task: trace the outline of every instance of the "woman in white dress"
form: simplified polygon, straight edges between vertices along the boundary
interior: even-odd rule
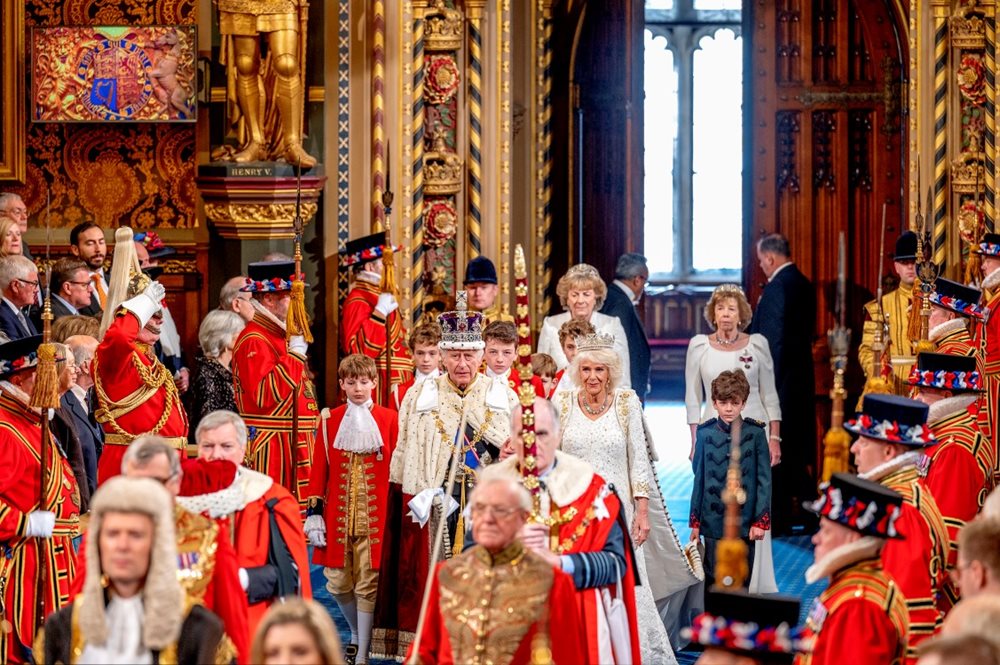
[[[559,341],[559,331],[562,325],[571,318],[591,323],[598,333],[605,333],[614,338],[614,349],[621,361],[624,373],[618,387],[631,388],[631,382],[628,343],[620,320],[616,317],[603,314],[597,311],[602,306],[607,294],[607,286],[594,266],[581,263],[571,267],[557,283],[556,292],[563,308],[568,311],[559,314],[545,317],[539,336],[536,351],[551,356],[560,370],[570,365]]]
[[[763,335],[741,332],[750,324],[752,312],[742,288],[734,284],[723,284],[715,289],[705,309],[704,318],[715,331],[709,335],[696,335],[690,340],[686,361],[686,381],[685,402],[691,437],[691,455],[693,456],[697,425],[717,415],[710,398],[711,382],[724,370],[742,369],[750,384],[751,392],[741,416],[765,422],[772,467],[780,461],[780,431],[781,411],[775,384],[774,367],[767,340]],[[777,593],[771,550],[771,531],[767,530],[763,541],[757,541],[754,564],[749,589],[751,593]]]
[[[671,528],[668,516],[651,525],[649,506],[650,493],[655,491],[655,477],[646,444],[641,405],[634,391],[617,387],[623,366],[611,337],[599,334],[577,340],[577,354],[569,370],[579,388],[556,395],[556,405],[559,410],[562,435],[561,449],[590,463],[596,472],[615,488],[621,501],[634,546],[641,584],[635,590],[641,659],[645,663],[676,663],[663,623],[657,611],[641,546],[649,538],[651,528]]]

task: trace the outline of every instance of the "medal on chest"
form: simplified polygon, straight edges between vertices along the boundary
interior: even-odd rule
[[[806,621],[808,627],[815,633],[819,633],[828,615],[828,610],[824,604],[817,598],[815,598]]]

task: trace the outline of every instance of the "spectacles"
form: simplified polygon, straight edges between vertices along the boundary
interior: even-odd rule
[[[67,283],[69,283],[78,286],[89,287],[93,284],[89,281],[72,281],[72,280]]]
[[[490,514],[497,519],[505,519],[522,510],[522,508],[506,506],[507,507],[476,503],[471,506],[470,511],[473,516]]]
[[[40,286],[38,281],[32,281],[24,279],[19,278],[15,278],[17,281],[36,289]]]

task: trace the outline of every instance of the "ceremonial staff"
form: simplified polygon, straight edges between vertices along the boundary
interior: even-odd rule
[[[381,283],[381,292],[389,293],[398,298],[395,274],[394,260],[390,221],[391,207],[394,198],[391,188],[391,175],[390,166],[391,154],[390,147],[387,143],[386,185],[382,197],[383,215],[385,222],[385,238],[383,244],[382,260],[383,268]],[[386,374],[383,385],[379,387],[384,397],[382,404],[389,407],[392,376],[391,370],[392,358],[392,347],[390,315],[385,317],[385,343],[384,347]]]
[[[49,208],[51,202],[47,200],[46,219],[46,248],[45,293],[42,316],[43,328],[43,340],[38,349],[38,368],[29,406],[41,409],[40,480],[38,511],[48,511],[47,488],[49,481],[49,473],[51,438],[49,418],[49,410],[59,407],[58,387],[59,383],[56,367],[55,347],[51,340],[51,324],[52,320],[50,284],[51,284],[50,235]],[[35,619],[35,628],[36,632],[43,627],[45,619],[45,590],[47,583],[49,558],[43,552],[47,546],[44,538],[36,538],[34,541],[38,557],[35,596],[37,605]]]
[[[523,463],[520,469],[524,487],[531,493],[533,506],[531,521],[536,522],[545,521],[541,515],[539,474],[536,462],[537,449],[533,408],[536,394],[532,383],[530,310],[528,300],[529,286],[525,259],[522,246],[518,243],[515,248],[514,266],[515,270],[515,322],[518,338],[518,371],[520,380],[518,394],[522,412],[522,421]]]
[[[872,364],[871,371],[863,389],[863,394],[888,394],[892,392],[890,384],[884,373],[884,369],[887,364],[885,356],[890,353],[887,348],[887,323],[883,303],[883,278],[885,247],[887,204],[883,202],[879,254],[879,265],[877,279],[876,297],[875,301],[878,317],[872,343]]]
[[[717,543],[717,559],[715,573],[715,588],[732,590],[745,588],[745,581],[749,575],[749,567],[747,563],[747,546],[741,536],[742,519],[741,514],[741,507],[746,501],[746,490],[741,486],[740,449],[742,422],[742,416],[737,416],[731,424],[730,463],[727,471],[726,486],[721,496],[726,509],[724,520],[723,538]]]
[[[929,320],[931,312],[930,296],[939,272],[938,266],[933,262],[930,244],[930,233],[927,223],[926,214],[922,219],[923,226],[919,229],[917,246],[916,265],[919,282],[921,308],[919,313],[920,317],[919,335],[913,353],[932,352],[936,349],[934,343],[929,340]],[[927,207],[929,211],[932,206],[932,190],[928,187],[927,194]],[[911,309],[911,319],[913,314]]]
[[[836,303],[836,320],[834,326],[827,333],[831,356],[831,367],[833,374],[833,386],[830,393],[832,403],[831,426],[824,437],[824,457],[822,471],[822,482],[829,482],[832,473],[847,472],[846,457],[851,444],[851,438],[848,432],[843,428],[846,393],[844,378],[848,360],[851,332],[845,325],[846,295],[845,237],[842,230],[839,235],[838,254],[838,273]]]
[[[919,275],[912,285],[911,303],[907,325],[907,339],[909,339],[914,351],[921,337],[921,322],[919,315],[922,310],[922,296],[921,281]],[[925,226],[925,214],[919,197],[919,193],[921,185],[919,167],[918,163],[917,172],[917,209],[913,223],[910,229],[916,236],[916,253],[915,260],[918,267],[923,261],[923,230]]]
[[[304,293],[305,285],[301,271],[302,254],[301,246],[304,224],[301,212],[301,162],[296,167],[296,204],[293,222],[294,238],[294,271],[291,284],[291,299],[286,317],[286,340],[290,340],[293,336],[302,336],[306,343],[311,343],[313,339],[309,326],[309,321],[304,302]],[[301,381],[293,387],[291,406],[292,424],[291,435],[292,455],[299,445],[298,437],[299,427],[298,401],[301,389]],[[292,486],[298,493],[298,463],[294,458],[291,464]]]

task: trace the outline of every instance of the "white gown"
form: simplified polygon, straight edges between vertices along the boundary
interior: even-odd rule
[[[707,335],[697,335],[691,339],[687,352],[685,382],[685,401],[688,424],[696,424],[718,416],[711,401],[711,383],[722,371],[742,369],[746,375],[751,388],[742,416],[763,422],[767,433],[770,421],[781,421],[781,410],[774,377],[774,366],[767,339],[761,334],[751,334],[747,344],[739,349],[721,351],[711,346]],[[756,541],[754,566],[749,589],[750,593],[774,593],[778,592],[773,566],[773,558],[771,548],[771,531],[767,530],[763,541]]]
[[[590,420],[578,405],[577,392],[568,393],[556,403],[561,409],[562,437],[561,449],[588,462],[603,479],[614,486],[621,500],[627,525],[631,526],[634,512],[633,492],[645,497],[653,490],[654,478],[646,448],[640,402],[632,390],[616,390],[613,404],[596,420]],[[641,659],[643,663],[677,663],[656,606],[648,579],[642,547],[636,547],[635,556],[640,578],[644,582],[635,588]],[[619,408],[628,410],[629,442],[619,420]],[[664,529],[668,525],[656,525]]]
[[[611,334],[614,338],[614,352],[619,357],[623,375],[619,388],[631,388],[630,361],[628,342],[624,329],[618,318],[595,311],[591,314],[590,322],[598,333]],[[564,312],[560,314],[545,317],[539,336],[536,350],[540,353],[545,353],[551,356],[559,369],[566,368],[569,364],[559,342],[559,331],[562,325],[570,320],[570,312]]]

